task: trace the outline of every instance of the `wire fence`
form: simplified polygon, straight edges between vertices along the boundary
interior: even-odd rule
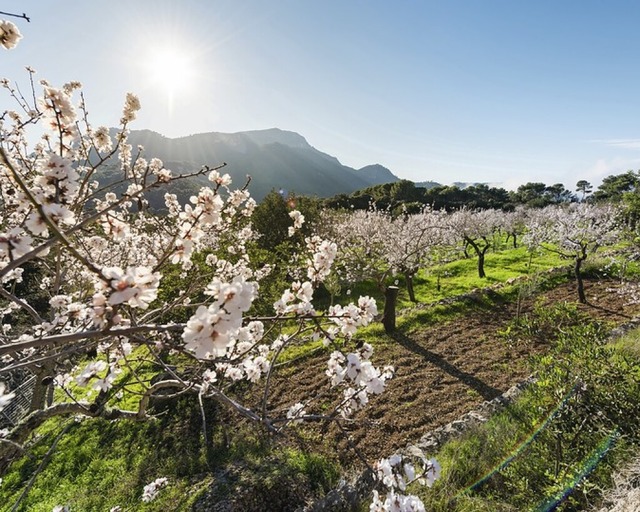
[[[31,376],[19,386],[10,392],[15,393],[15,397],[0,411],[0,427],[11,427],[15,425],[28,413],[35,386],[36,376]]]

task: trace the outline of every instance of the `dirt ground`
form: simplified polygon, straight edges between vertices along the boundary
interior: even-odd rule
[[[497,334],[516,314],[516,304],[500,304],[489,311],[479,309],[444,325],[422,326],[414,332],[398,333],[392,343],[375,352],[372,360],[380,367],[391,363],[397,370],[383,394],[373,398],[366,408],[351,423],[343,422],[343,432],[334,424],[316,429],[315,442],[308,433],[302,437],[308,449],[347,453],[346,461],[355,459],[349,445],[355,445],[370,462],[420,439],[426,432],[455,420],[484,401],[493,399],[530,375],[526,361],[529,356],[547,350],[547,343],[511,346]],[[291,404],[310,394],[322,393],[328,386],[324,371],[326,367],[326,353],[308,358],[295,372],[290,371],[275,385],[270,405]],[[578,308],[592,317],[620,324],[640,313],[640,307],[625,305],[627,299],[610,290],[617,284],[605,281],[585,281],[588,303]],[[542,294],[549,304],[563,302],[575,303],[578,299],[575,283],[567,283]],[[535,299],[530,298],[524,309],[531,308]]]

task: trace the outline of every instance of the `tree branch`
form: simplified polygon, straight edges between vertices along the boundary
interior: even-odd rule
[[[144,325],[120,329],[114,328],[106,330],[85,331],[69,334],[62,334],[45,337],[19,342],[10,343],[5,345],[0,345],[0,355],[15,352],[29,348],[39,347],[50,344],[56,345],[72,341],[100,338],[110,336],[121,336],[125,337],[144,332],[162,331],[167,332],[182,331],[184,328],[184,324],[169,324],[165,325]]]
[[[29,17],[25,14],[27,13],[17,14],[6,12],[0,11],[0,15],[9,16],[18,18],[26,20],[28,22],[30,22],[31,21]]]

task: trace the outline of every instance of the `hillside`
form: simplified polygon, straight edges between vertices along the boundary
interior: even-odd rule
[[[128,140],[133,146],[144,145],[146,155],[162,159],[167,167],[178,173],[196,171],[204,165],[214,166],[227,162],[225,172],[229,173],[236,184],[241,185],[251,175],[251,192],[253,197],[260,200],[273,189],[280,189],[298,194],[325,197],[343,193],[349,193],[375,184],[399,181],[397,177],[388,169],[380,165],[370,165],[358,170],[344,165],[335,157],[322,152],[311,146],[304,137],[296,133],[273,128],[273,129],[232,133],[212,132],[171,139],[150,130],[132,131]]]

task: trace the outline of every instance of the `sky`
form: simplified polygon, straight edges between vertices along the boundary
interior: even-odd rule
[[[401,178],[442,183],[483,182],[514,189],[526,182],[562,183],[572,191],[577,181],[584,179],[597,186],[605,176],[640,169],[640,2],[616,0],[183,0],[0,0],[0,11],[27,14],[32,22],[0,15],[15,22],[24,37],[13,51],[0,49],[0,75],[28,90],[27,64],[55,87],[74,79],[82,82],[92,124],[116,126],[126,92],[137,93],[143,107],[132,129],[151,129],[170,138],[208,132],[234,132],[275,127],[300,133],[314,147],[355,168],[379,162]],[[14,107],[6,96],[0,96],[0,111]]]

